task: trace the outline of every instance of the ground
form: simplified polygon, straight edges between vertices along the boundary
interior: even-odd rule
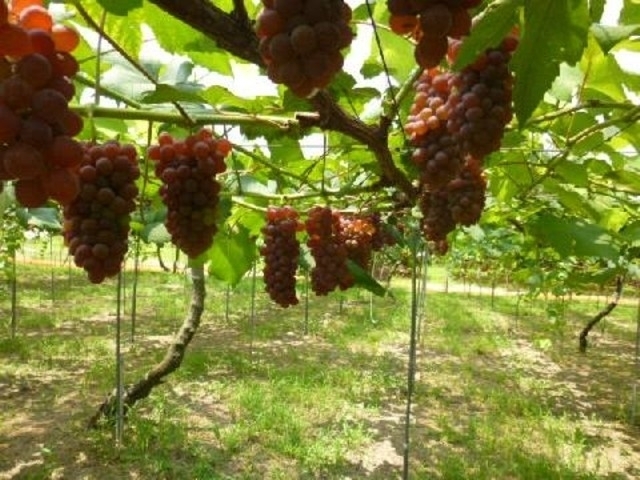
[[[111,426],[89,432],[85,424],[113,383],[114,328],[117,306],[114,281],[95,288],[65,265],[19,265],[19,322],[15,339],[9,338],[9,329],[0,333],[0,479],[380,479],[401,479],[408,354],[409,310],[406,282],[393,282],[394,298],[370,299],[368,293],[358,292],[309,300],[309,316],[305,321],[303,305],[283,311],[269,302],[258,282],[255,315],[251,316],[251,278],[229,293],[220,282],[210,281],[204,320],[181,369],[133,410],[125,428],[122,448],[115,448]],[[444,293],[442,285],[431,283],[422,317],[409,453],[411,479],[632,479],[640,477],[640,434],[634,414],[634,388],[638,371],[635,354],[635,300],[629,298],[591,334],[591,346],[586,356],[577,353],[577,334],[584,323],[604,305],[604,299],[523,299],[511,294],[492,299],[478,290]],[[125,383],[136,379],[161,356],[182,319],[189,296],[188,282],[181,273],[144,272],[136,285],[136,326],[132,342],[133,276],[127,272],[122,306]],[[0,311],[6,319],[9,305],[3,290]]]

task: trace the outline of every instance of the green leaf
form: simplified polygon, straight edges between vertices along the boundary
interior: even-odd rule
[[[576,163],[571,161],[566,160],[561,162],[556,166],[555,171],[565,182],[578,187],[587,187],[589,184],[588,172],[585,165]]]
[[[209,273],[215,277],[233,286],[237,285],[244,276],[252,267],[257,255],[257,251],[255,241],[251,238],[247,229],[240,227],[234,233],[229,233],[225,231],[221,231],[215,236],[213,247],[209,250],[207,255],[210,261]]]
[[[132,10],[142,7],[142,0],[97,0],[100,5],[108,12],[115,15],[120,16],[125,16]]]
[[[594,40],[590,37],[585,56],[581,62],[581,66],[586,75],[585,90],[590,91],[594,91],[603,95],[605,99],[610,99],[616,101],[626,101],[627,99],[622,82],[623,74],[615,58],[611,55],[605,55]],[[595,96],[591,93],[591,97]]]
[[[62,229],[59,216],[59,212],[58,208],[44,207],[42,208],[20,208],[17,210],[18,216],[22,222],[29,226],[58,232]]]
[[[587,1],[582,0],[525,0],[524,31],[511,63],[516,76],[514,91],[514,109],[520,125],[525,124],[559,73],[559,65],[563,62],[574,65],[580,58],[585,46],[590,20]]]
[[[577,66],[570,66],[563,62],[560,66],[560,74],[554,81],[551,88],[550,93],[554,98],[563,102],[570,102],[575,97],[577,89],[583,84],[584,75],[581,69]]]
[[[378,29],[378,33],[382,47],[382,53],[386,61],[390,74],[398,79],[403,79],[407,77],[415,65],[414,50],[413,44],[403,37],[397,35],[390,31]],[[375,38],[372,39],[371,52],[369,58],[364,62],[375,63],[380,63],[380,52]]]
[[[524,0],[501,0],[491,3],[474,21],[474,26],[469,37],[465,38],[456,60],[453,66],[454,69],[459,70],[473,61],[488,48],[497,47],[515,25],[517,18],[517,11],[522,5]]]
[[[623,7],[620,16],[620,23],[625,25],[638,24],[640,23],[640,2],[637,0],[624,0]]]
[[[611,26],[599,24],[593,24],[591,27],[591,33],[593,34],[604,53],[607,53],[620,42],[627,39],[632,35],[640,33],[640,25]]]
[[[582,220],[576,219],[570,220],[543,213],[536,218],[531,225],[533,234],[565,258],[572,255],[580,257],[592,257],[617,261],[620,254],[619,249],[613,245],[613,239],[607,231],[598,225],[586,223]]]
[[[141,237],[144,241],[148,243],[152,243],[160,245],[171,242],[171,236],[163,222],[156,222],[145,225],[141,233]]]
[[[152,104],[179,102],[208,103],[201,96],[193,91],[193,87],[185,85],[178,85],[174,86],[163,84],[158,84],[153,91],[147,92],[141,95],[140,101],[143,103]]]
[[[369,291],[378,296],[384,297],[387,292],[387,290],[381,285],[365,270],[356,263],[348,259],[347,264],[348,268],[355,281],[355,285],[359,286]]]
[[[146,4],[144,11],[144,22],[151,27],[158,42],[162,48],[169,52],[176,52],[186,56],[196,64],[200,66],[223,75],[231,75],[232,71],[229,54],[218,48],[214,41],[204,35],[183,22],[173,17],[154,5]]]
[[[629,213],[625,210],[621,208],[607,208],[602,214],[600,220],[598,224],[604,228],[609,231],[618,232],[626,225],[630,217]]]
[[[593,22],[599,22],[601,19],[604,12],[606,0],[590,0],[589,2],[590,16]]]

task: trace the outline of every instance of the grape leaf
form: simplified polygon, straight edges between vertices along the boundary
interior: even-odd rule
[[[98,0],[98,3],[108,12],[115,15],[120,16],[125,16],[132,10],[142,7],[143,1],[141,0]]]
[[[183,101],[197,103],[207,103],[198,93],[195,93],[196,88],[190,85],[177,85],[173,86],[164,84],[158,84],[153,91],[149,91],[142,94],[140,99],[142,103],[154,104],[163,103]]]
[[[17,210],[18,218],[28,226],[39,228],[56,232],[60,232],[62,228],[60,221],[58,208],[43,207],[41,208],[20,208]]]
[[[229,284],[233,287],[237,285],[244,276],[252,267],[257,255],[257,251],[255,242],[250,236],[248,230],[243,227],[239,227],[235,232],[231,233],[224,231],[219,231],[215,238],[213,246],[209,250],[207,255],[210,261],[209,274]]]
[[[590,15],[593,22],[599,22],[601,19],[604,12],[606,0],[590,0],[589,3]]]
[[[560,218],[551,214],[543,213],[531,224],[533,234],[564,257],[574,255],[580,257],[593,257],[617,261],[620,254],[619,249],[613,242],[611,234],[598,225],[587,223],[579,219],[568,219]]]
[[[145,225],[141,233],[141,236],[144,241],[148,243],[152,243],[160,245],[171,242],[171,236],[167,230],[163,222],[155,222]]]
[[[640,31],[640,25],[612,26],[597,24],[593,24],[591,27],[591,33],[593,34],[601,48],[605,54],[623,40],[627,40],[632,35],[637,35]]]
[[[359,286],[369,291],[378,296],[385,296],[387,290],[381,285],[365,270],[356,263],[348,259],[347,264],[348,268],[355,281],[355,285]]]
[[[511,62],[516,78],[514,89],[514,102],[516,115],[521,126],[525,124],[559,73],[559,65],[563,62],[573,65],[579,60],[585,47],[590,20],[587,1],[581,0],[525,0],[524,32]]]
[[[522,6],[524,0],[500,0],[500,1],[490,4],[475,21],[474,27],[471,32],[471,35],[465,39],[459,52],[453,68],[459,70],[476,59],[484,51],[489,48],[498,46],[513,27],[516,22],[516,15],[518,8]]]

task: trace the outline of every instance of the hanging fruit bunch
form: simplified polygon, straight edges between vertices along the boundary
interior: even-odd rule
[[[211,245],[216,231],[216,213],[221,187],[215,176],[227,170],[224,159],[231,150],[231,144],[225,139],[215,138],[209,129],[204,128],[195,134],[188,137],[184,140],[178,140],[165,131],[158,136],[158,144],[151,146],[149,150],[149,158],[155,162],[155,174],[163,183],[160,191],[161,197],[168,210],[165,226],[171,235],[172,242],[192,259],[206,251]]]
[[[416,93],[405,128],[410,136],[410,141],[414,149],[412,159],[419,171],[420,197],[418,204],[423,214],[423,231],[426,238],[434,244],[436,252],[444,253],[449,248],[445,237],[459,225],[471,225],[478,221],[485,204],[486,182],[482,170],[483,161],[486,156],[499,149],[505,128],[512,118],[512,95],[513,79],[508,67],[509,60],[518,43],[515,35],[509,35],[498,47],[487,50],[472,63],[458,72],[449,72],[439,68],[425,69],[415,85]],[[452,41],[449,55],[452,62],[459,47],[459,41]]]
[[[387,0],[387,6],[390,13],[390,28],[396,33],[401,35],[410,34],[417,42],[414,53],[417,63],[424,68],[431,68],[437,66],[444,58],[447,52],[449,39],[457,39],[469,34],[471,27],[471,18],[469,10],[481,4],[483,0]]]
[[[63,209],[64,218],[63,231],[65,242],[76,265],[86,270],[91,283],[101,283],[108,277],[113,277],[120,272],[123,260],[128,248],[127,240],[130,227],[130,215],[136,208],[135,198],[139,194],[135,182],[140,175],[135,148],[131,145],[111,141],[101,145],[84,144],[84,155],[79,171],[80,194]]]
[[[72,138],[82,130],[82,119],[68,108],[68,103],[74,96],[75,90],[71,80],[78,70],[78,63],[71,54],[79,42],[79,36],[74,30],[64,25],[54,23],[48,11],[40,0],[14,1],[10,9],[4,0],[0,0],[0,181],[13,180],[17,202],[26,207],[40,207],[50,198],[65,206],[78,195],[79,185],[75,171],[82,160],[83,154],[80,144]]]
[[[350,7],[342,0],[263,0],[264,8],[257,18],[256,27],[257,34],[260,39],[260,53],[267,66],[267,74],[274,83],[284,84],[298,97],[308,97],[327,86],[335,75],[343,66],[343,57],[340,51],[350,45],[354,35],[349,26],[352,13]]]
[[[262,229],[264,244],[260,250],[265,264],[263,272],[266,289],[271,299],[282,307],[288,307],[299,303],[296,293],[296,274],[300,252],[300,244],[296,237],[297,232],[302,230],[304,226],[299,220],[298,212],[289,206],[278,208],[272,207],[267,210],[267,224]]]

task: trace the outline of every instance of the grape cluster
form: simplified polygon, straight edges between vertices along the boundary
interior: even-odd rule
[[[469,158],[456,179],[452,180],[447,186],[447,190],[448,204],[452,219],[458,224],[466,226],[472,225],[478,222],[485,205],[486,183],[479,161]]]
[[[350,45],[354,35],[348,25],[351,19],[351,8],[342,0],[263,0],[264,8],[257,18],[256,30],[260,41],[260,53],[267,66],[267,74],[274,83],[284,84],[298,97],[308,97],[318,90],[327,87],[334,75],[343,67],[343,57],[340,50]]]
[[[300,252],[300,245],[295,234],[304,227],[299,221],[297,211],[288,206],[280,208],[269,208],[267,212],[267,223],[262,230],[264,237],[264,246],[259,250],[265,261],[265,266],[263,272],[266,289],[271,299],[283,307],[297,305],[299,301],[296,295],[296,274]]]
[[[204,128],[182,141],[174,139],[169,133],[163,132],[158,137],[158,144],[150,147],[149,158],[156,162],[155,173],[163,184],[159,192],[168,210],[165,224],[174,244],[191,258],[197,257],[210,247],[217,229],[216,224],[216,209],[219,198],[220,186],[215,177],[226,170],[224,159],[231,149],[231,145],[227,140],[214,138],[211,131]]]
[[[390,13],[390,28],[397,34],[410,34],[417,42],[414,53],[417,63],[423,68],[431,68],[437,66],[444,58],[448,49],[448,38],[456,39],[469,34],[472,21],[468,10],[479,5],[482,0],[387,0],[387,6]]]
[[[370,271],[374,236],[376,232],[375,227],[370,217],[353,215],[339,215],[339,229],[338,233],[340,242],[346,247],[348,258],[365,270]]]
[[[420,176],[419,180],[420,184],[431,190],[443,187],[457,175],[464,163],[464,154],[459,143],[447,128],[450,111],[449,99],[450,95],[450,85],[455,74],[435,69],[426,69],[415,83],[416,93],[405,128],[410,135],[410,140],[414,150],[411,159],[418,169]]]
[[[315,261],[315,265],[311,272],[311,288],[318,295],[326,295],[337,288],[344,290],[354,285],[354,280],[347,267],[348,252],[346,247],[340,239],[340,212],[334,212],[328,207],[315,206],[309,211],[305,225],[308,236],[307,244]]]
[[[478,222],[485,203],[486,182],[482,174],[482,162],[486,156],[499,148],[505,126],[512,119],[511,98],[512,79],[508,66],[509,57],[518,44],[515,36],[508,36],[498,48],[487,50],[473,63],[456,73],[444,72],[437,68],[425,69],[415,85],[416,93],[405,127],[414,148],[412,159],[419,171],[420,195],[419,206],[423,214],[423,231],[427,239],[431,241],[436,251],[445,252],[448,247],[446,236],[458,225],[470,225]],[[454,60],[460,44],[454,40],[449,51],[450,61]]]
[[[64,221],[63,230],[65,243],[77,266],[85,269],[91,283],[101,283],[105,278],[117,275],[128,247],[127,242],[130,214],[136,207],[135,200],[139,192],[134,182],[140,175],[135,147],[112,141],[101,145],[84,145],[82,162],[78,171],[80,194],[63,209]]]
[[[10,10],[4,0],[0,0],[0,180],[15,180],[15,192],[18,202],[26,207],[40,207],[51,197],[64,206],[73,200],[78,193],[79,186],[75,170],[82,160],[83,155],[81,145],[72,138],[82,130],[82,119],[68,108],[68,102],[74,97],[75,91],[71,78],[78,72],[78,63],[70,53],[79,43],[78,33],[66,26],[55,23],[41,0],[14,1]]]
[[[505,126],[512,120],[511,102],[512,98],[512,78],[508,65],[512,51],[516,48],[517,42],[513,37],[508,37],[499,48],[490,49],[452,78],[449,105],[450,114],[447,124],[448,129],[455,137],[465,151],[477,158],[482,158],[499,149]]]
[[[371,241],[372,249],[375,252],[379,251],[388,246],[396,245],[396,240],[383,223],[380,213],[376,212],[369,214],[368,218],[373,227],[374,231]]]
[[[478,222],[485,205],[486,183],[480,162],[472,157],[467,157],[467,160],[456,177],[444,187],[435,190],[423,189],[419,199],[419,207],[423,215],[422,222],[422,228],[425,238],[433,243],[436,252],[445,253],[448,248],[446,237],[458,225],[468,226]]]

